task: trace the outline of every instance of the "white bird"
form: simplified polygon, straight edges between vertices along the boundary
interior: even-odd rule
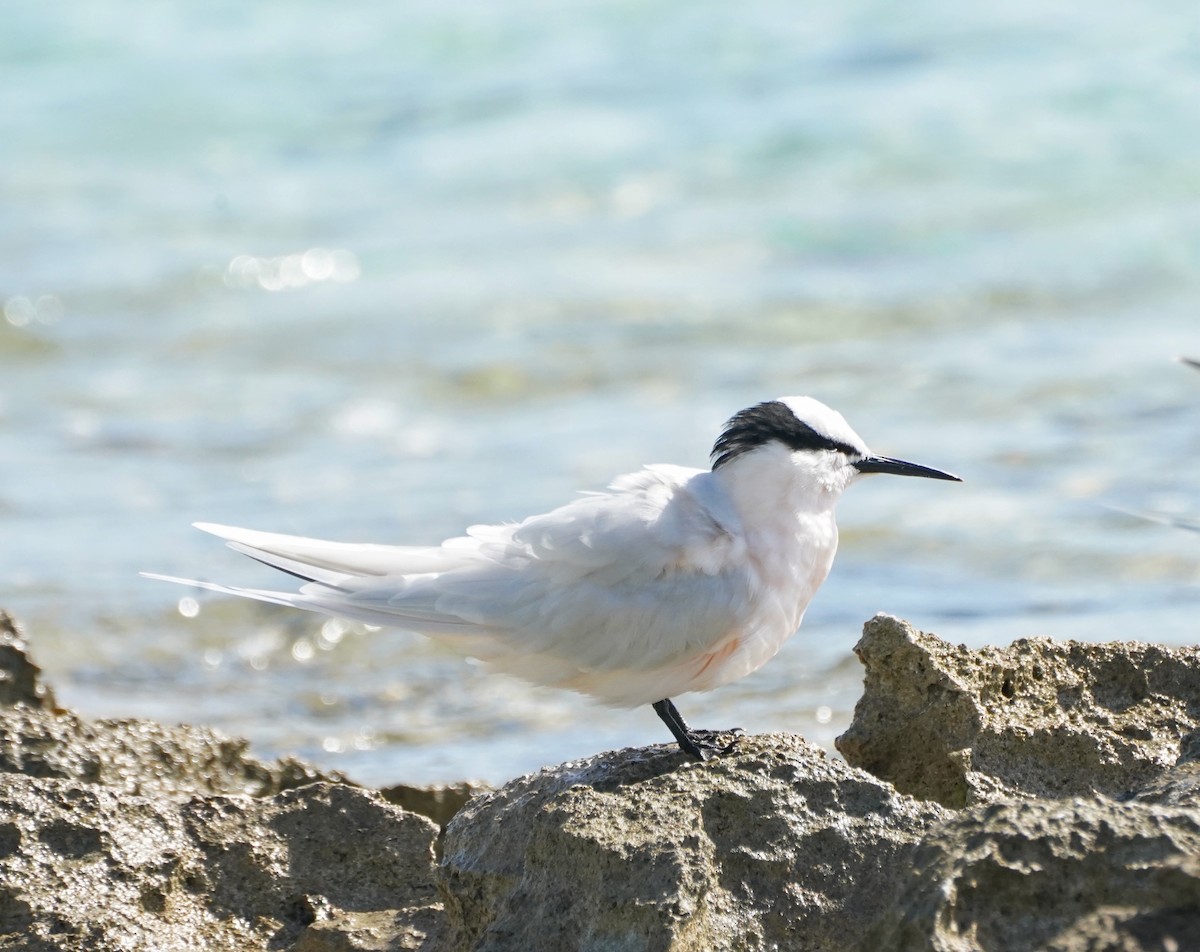
[[[799,627],[806,608],[830,570],[838,539],[833,509],[844,490],[863,474],[884,473],[960,481],[956,475],[871,453],[840,414],[810,397],[784,397],[741,410],[728,421],[713,448],[711,471],[660,464],[614,479],[606,493],[588,493],[557,509],[512,524],[471,526],[465,535],[428,547],[340,543],[204,523],[195,526],[227,540],[229,547],[305,581],[296,592],[249,589],[145,573],[150,577],[423,634],[529,682],[579,691],[616,707],[651,703],[684,751],[701,761],[720,749],[715,732],[689,728],[670,699],[680,693],[709,690],[744,677],[766,663]]]

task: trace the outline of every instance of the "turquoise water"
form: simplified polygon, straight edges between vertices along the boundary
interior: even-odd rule
[[[825,744],[847,723],[861,680],[851,649],[864,619],[886,610],[957,641],[1003,643],[1023,635],[1194,642],[1200,538],[1106,508],[1196,516],[1200,374],[1173,361],[1200,352],[1200,30],[1194,5],[1162,2],[1123,9],[1039,2],[967,9],[943,1],[892,6],[856,0],[801,9],[781,3],[231,4],[61,4],[10,10],[0,37],[0,569],[0,604],[22,618],[63,701],[90,714],[204,722],[251,737],[259,753],[296,752],[370,782],[506,777],[608,746],[667,739],[651,711],[605,712],[584,700],[489,676],[417,638],[192,594],[137,578],[139,569],[259,584],[271,576],[187,527],[197,519],[351,540],[434,542],[473,522],[521,518],[650,461],[703,465],[719,424],[741,406],[780,394],[809,393],[839,408],[876,450],[961,472],[963,486],[878,479],[856,488],[842,505],[843,549],[800,634],[759,674],[714,694],[680,699],[683,713],[702,725],[797,730]]]

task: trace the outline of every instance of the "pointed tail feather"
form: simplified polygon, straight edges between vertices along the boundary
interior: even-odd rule
[[[417,574],[442,571],[454,565],[458,558],[440,547],[395,546],[366,543],[342,543],[202,522],[197,522],[195,527],[224,539],[230,547],[250,557],[301,578],[336,587],[353,578]]]
[[[295,593],[241,587],[141,571],[141,577],[183,585],[217,593],[247,598],[267,603],[296,608],[329,616],[346,618],[377,626],[399,628],[434,637],[441,636],[446,637],[476,634],[480,630],[472,622],[434,610],[417,608],[398,608],[383,602],[355,602],[352,597],[318,584],[307,585]]]
[[[224,594],[232,595],[285,606],[305,608],[302,595],[275,591],[223,585],[216,583],[147,572],[139,572],[142,577],[174,583]]]

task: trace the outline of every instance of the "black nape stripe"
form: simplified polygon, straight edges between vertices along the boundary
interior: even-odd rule
[[[743,454],[773,440],[779,441],[792,450],[829,450],[857,456],[860,452],[857,447],[825,436],[797,418],[785,404],[779,401],[768,401],[738,412],[730,419],[714,445],[712,452],[714,470]]]

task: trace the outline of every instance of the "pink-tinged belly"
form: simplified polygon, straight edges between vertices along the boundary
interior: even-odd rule
[[[712,676],[719,675],[720,670],[739,649],[743,640],[739,637],[734,637],[729,639],[717,648],[702,655],[692,663],[696,666],[692,677],[698,682],[703,680],[705,675],[713,668]]]

